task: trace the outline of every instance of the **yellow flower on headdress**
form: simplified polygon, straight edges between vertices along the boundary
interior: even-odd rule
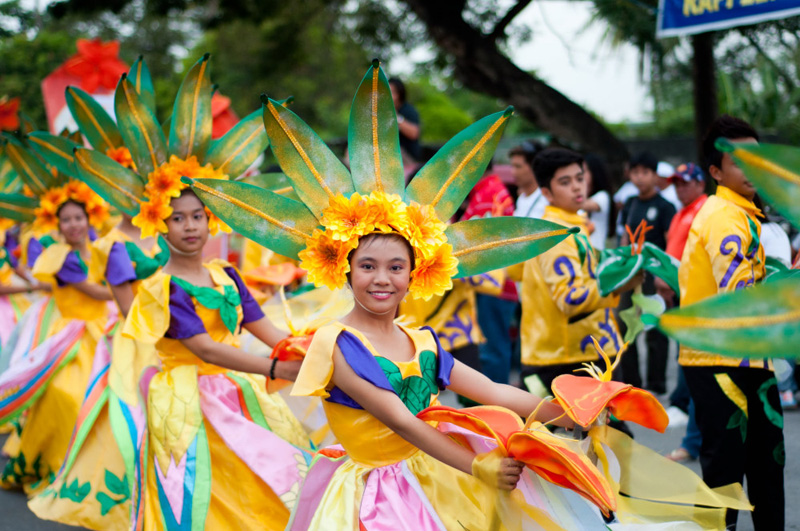
[[[171,215],[173,210],[168,201],[153,200],[141,203],[139,214],[135,216],[132,220],[133,225],[141,229],[141,238],[146,238],[155,236],[159,233],[166,233],[167,231],[165,220]]]
[[[58,187],[56,188],[49,189],[40,197],[40,208],[43,209],[52,210],[54,215],[56,209],[69,198],[68,194],[65,187]]]
[[[358,239],[353,239],[345,241],[333,239],[329,233],[315,229],[313,234],[307,241],[307,247],[297,255],[301,260],[300,267],[308,272],[308,281],[318,285],[322,284],[332,289],[340,288],[345,284],[350,267],[348,259],[349,253],[358,246]]]
[[[398,194],[387,194],[383,192],[375,191],[368,196],[367,205],[369,209],[369,214],[363,214],[374,218],[374,224],[375,230],[386,233],[392,232],[394,230],[400,232],[404,231],[408,223],[406,212],[406,206]]]
[[[136,166],[130,152],[127,147],[122,146],[117,148],[112,147],[107,149],[105,153],[107,156],[122,166],[131,170],[136,171]]]
[[[419,205],[418,203],[412,202],[407,208],[408,225],[403,234],[409,242],[414,248],[419,250],[424,257],[432,256],[436,249],[447,241],[445,233],[446,224],[440,221],[437,216],[433,207],[429,205]]]
[[[230,233],[231,229],[227,224],[210,211],[209,207],[204,207],[204,209],[208,219],[208,223],[209,231],[211,236],[215,236],[219,231]]]
[[[341,240],[346,241],[372,232],[375,227],[375,217],[367,206],[367,199],[356,192],[349,199],[340,194],[331,198],[329,205],[323,212],[322,223],[333,240]]]
[[[434,295],[440,295],[452,288],[452,278],[457,272],[458,260],[452,255],[452,245],[445,243],[434,250],[430,257],[416,256],[416,265],[411,274],[411,281],[409,287],[409,291],[414,298],[428,300]]]
[[[152,200],[160,198],[179,197],[181,192],[186,186],[181,181],[181,177],[187,169],[184,161],[172,155],[167,163],[161,165],[148,175],[148,179],[145,188],[145,195]]]

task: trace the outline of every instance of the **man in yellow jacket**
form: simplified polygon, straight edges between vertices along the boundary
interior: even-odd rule
[[[696,419],[703,438],[700,455],[704,481],[712,488],[740,481],[746,477],[750,501],[754,505],[753,518],[755,530],[784,529],[784,471],[785,453],[782,429],[783,419],[776,381],[768,360],[730,358],[681,346],[679,358],[696,408]],[[679,269],[680,303],[683,307],[720,293],[747,288],[765,277],[765,254],[760,241],[762,213],[754,202],[756,190],[728,154],[717,150],[714,144],[720,136],[734,141],[757,142],[757,132],[744,121],[723,115],[713,123],[704,140],[703,147],[707,171],[718,183],[716,194],[709,198],[693,220]],[[729,529],[736,524],[737,511],[729,511],[727,522]]]
[[[549,202],[542,219],[563,225],[580,227],[580,233],[573,235],[549,250],[524,264],[521,289],[522,317],[520,326],[522,378],[536,373],[548,391],[553,378],[561,374],[570,373],[584,362],[597,361],[599,357],[592,343],[593,336],[609,356],[615,356],[623,345],[613,311],[619,301],[617,293],[604,297],[600,295],[595,274],[597,257],[588,237],[586,218],[578,213],[587,197],[582,156],[566,149],[553,148],[542,151],[534,161],[534,173],[544,196]],[[621,292],[631,288],[644,278],[638,274]]]

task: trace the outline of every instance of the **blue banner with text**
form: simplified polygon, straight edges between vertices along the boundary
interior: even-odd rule
[[[800,15],[800,0],[660,0],[658,17],[657,34],[658,38],[693,34],[729,28]]]

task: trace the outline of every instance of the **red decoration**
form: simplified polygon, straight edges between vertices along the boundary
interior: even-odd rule
[[[212,118],[212,138],[217,139],[221,137],[231,129],[235,125],[239,122],[239,118],[231,107],[231,99],[216,92],[212,96],[211,106]]]
[[[20,102],[20,98],[13,98],[9,99],[6,95],[0,99],[0,131],[14,131],[18,129],[20,124],[18,113]]]

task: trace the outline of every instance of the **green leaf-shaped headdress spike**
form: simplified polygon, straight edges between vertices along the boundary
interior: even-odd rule
[[[721,138],[716,141],[717,148],[730,154],[736,162],[743,170],[746,176],[758,190],[761,195],[796,227],[800,229],[800,148],[773,144],[740,143],[733,143],[726,139]]]
[[[356,191],[365,196],[374,191],[403,195],[405,184],[396,113],[388,81],[376,58],[358,88],[352,103],[348,133],[348,148],[351,175]]]
[[[289,177],[298,195],[312,213],[320,219],[331,198],[338,194],[348,197],[355,191],[351,176],[344,165],[311,128],[291,111],[276,101],[262,95],[264,123],[273,152],[285,174]]]
[[[124,167],[112,159],[98,151],[81,148],[76,148],[74,154],[76,177],[91,187],[95,192],[124,213],[133,216],[139,213],[139,208],[144,196],[145,180],[137,173]]]
[[[457,222],[447,227],[445,231],[448,241],[453,247],[453,256],[459,260],[456,278],[466,277],[505,267],[522,262],[547,250],[579,230],[575,227],[571,228],[540,219],[507,217],[496,217],[470,220]]]
[[[69,109],[81,132],[93,148],[104,153],[110,149],[122,146],[122,138],[116,124],[101,105],[94,100],[94,98],[79,88],[70,86],[65,90],[65,98]]]
[[[22,190],[23,183],[20,177],[9,158],[5,154],[5,148],[0,144],[0,193],[14,193]]]
[[[269,139],[266,133],[261,111],[257,110],[241,120],[222,137],[212,143],[205,157],[205,162],[210,163],[220,171],[232,178],[240,176],[259,155],[266,150],[269,145]]]
[[[228,181],[216,179],[193,179],[184,178],[203,202],[219,217],[236,228],[237,232],[254,241],[266,246],[284,256],[295,257],[305,248],[307,239],[318,225],[317,219],[304,204],[265,189],[239,181]]]
[[[156,106],[154,87],[149,70],[141,54],[132,66],[128,74],[129,79],[140,96],[143,103],[153,110],[155,110]]]
[[[185,160],[194,155],[202,165],[211,140],[212,130],[211,98],[212,94],[208,71],[208,64],[209,54],[205,54],[190,70],[184,78],[175,99],[169,135],[169,153]]]
[[[30,146],[44,161],[57,169],[60,173],[73,178],[77,178],[77,171],[74,165],[73,150],[79,146],[76,142],[66,137],[53,135],[49,133],[41,131],[34,131],[28,137],[28,142]]]
[[[653,316],[642,316],[646,324],[656,323],[663,332],[686,346],[727,356],[756,358],[775,357],[797,358],[800,354],[797,343],[800,336],[800,277],[791,277],[745,289],[718,295],[687,306],[667,311],[658,319]]]
[[[434,208],[439,218],[445,220],[451,218],[467,195],[482,176],[495,151],[506,125],[513,113],[513,107],[509,107],[504,111],[488,116],[464,129],[449,141],[427,162],[410,183],[406,191],[407,198],[422,204],[429,204]]]
[[[146,176],[167,160],[167,147],[166,140],[159,124],[151,109],[143,102],[133,84],[123,75],[117,86],[115,97],[115,108],[120,132],[125,145],[129,150],[139,172]]]
[[[58,185],[58,178],[46,168],[29,149],[15,137],[7,133],[3,133],[3,137],[6,141],[5,152],[14,166],[17,172],[36,195],[42,195],[50,188]]]
[[[20,222],[30,222],[34,221],[36,217],[35,212],[39,205],[39,199],[33,198],[17,193],[0,193],[0,217],[11,219]]]

